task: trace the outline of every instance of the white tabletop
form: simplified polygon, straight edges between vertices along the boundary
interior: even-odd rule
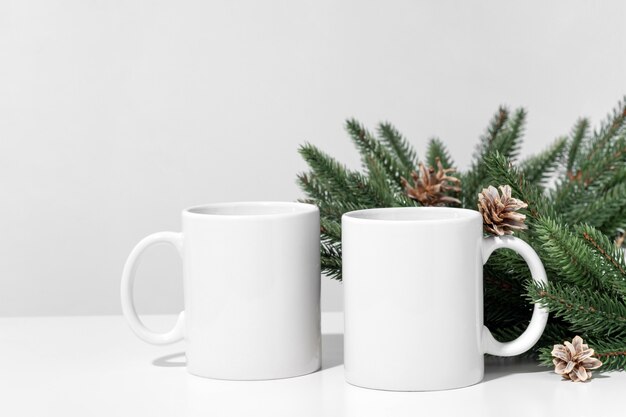
[[[284,380],[239,382],[204,379],[185,373],[183,343],[163,347],[149,345],[136,338],[120,316],[29,318],[0,318],[0,416],[290,416],[382,416],[458,415],[471,416],[626,416],[626,403],[621,395],[626,393],[626,374],[619,372],[599,374],[590,383],[573,383],[562,380],[548,369],[523,360],[489,358],[484,381],[471,387],[441,392],[384,392],[354,387],[344,382],[342,360],[343,351],[342,316],[338,313],[324,313],[323,318],[323,370],[313,374]],[[158,330],[164,330],[175,321],[175,316],[148,316],[144,321]],[[436,356],[436,341],[430,341],[433,345],[432,361],[445,360]]]

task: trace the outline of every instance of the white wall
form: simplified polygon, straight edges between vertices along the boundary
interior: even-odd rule
[[[296,151],[300,142],[311,141],[354,167],[359,159],[342,129],[343,120],[352,115],[371,125],[383,119],[392,121],[423,151],[425,140],[436,134],[448,142],[460,167],[466,167],[478,136],[500,103],[528,107],[530,114],[525,153],[537,151],[557,136],[568,132],[578,116],[588,115],[598,122],[626,91],[626,5],[623,1],[483,2],[441,1],[164,1],[29,0],[0,2],[0,315],[119,313],[118,286],[123,261],[136,241],[155,230],[179,230],[179,212],[183,207],[206,202],[261,199],[290,201],[300,196],[294,175],[305,168]],[[168,248],[152,250],[140,271],[137,296],[140,312],[174,312],[182,307],[180,262]],[[341,309],[340,286],[324,279],[324,309]]]

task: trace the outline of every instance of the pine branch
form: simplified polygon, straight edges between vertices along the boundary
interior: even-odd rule
[[[322,235],[322,240],[332,244],[336,244],[341,242],[341,219],[333,219],[326,217],[320,219],[320,227]]]
[[[509,111],[505,106],[501,106],[491,120],[485,134],[481,137],[481,141],[478,149],[474,156],[475,163],[479,163],[482,158],[487,154],[493,152],[492,145],[500,134],[509,119]]]
[[[529,183],[538,187],[544,187],[554,174],[561,163],[562,158],[567,146],[567,142],[566,138],[559,138],[547,149],[541,153],[524,160],[520,165],[520,170]]]
[[[353,202],[347,201],[340,202],[335,200],[329,201],[320,201],[310,200],[310,202],[317,205],[320,211],[320,215],[322,219],[326,218],[340,223],[342,215],[347,212],[352,211],[368,208],[367,206]]]
[[[485,134],[481,136],[480,141],[473,155],[473,159],[470,170],[463,176],[462,181],[464,185],[463,190],[463,207],[471,207],[475,206],[476,196],[480,190],[485,184],[487,173],[487,166],[484,160],[485,156],[493,151],[493,145],[503,129],[509,117],[509,110],[505,107],[500,107],[490,121]]]
[[[626,183],[621,183],[616,185],[611,189],[601,192],[590,192],[586,195],[581,197],[579,201],[571,206],[570,210],[564,213],[568,222],[575,223],[585,222],[595,227],[604,229],[606,228],[610,229],[616,227],[613,223],[615,219],[622,219],[626,218]]]
[[[555,208],[562,216],[564,220],[570,223],[586,222],[592,224],[607,233],[612,233],[615,227],[623,223],[626,212],[626,205],[623,198],[624,191],[623,186],[626,180],[626,158],[614,160],[609,168],[602,172],[597,174],[592,183],[587,184],[582,181],[582,173],[577,174],[577,178],[563,178],[558,185],[551,198]],[[621,140],[616,144],[621,147]]]
[[[613,255],[606,246],[606,240],[600,238],[598,232],[589,227],[578,228],[578,233],[574,233],[553,219],[541,217],[535,225],[538,240],[541,244],[537,249],[540,253],[544,265],[553,272],[560,282],[567,282],[583,288],[589,288],[609,295],[625,297],[623,277],[618,276],[610,263],[603,260],[599,255],[598,250],[605,251],[607,255]],[[620,263],[616,263],[617,267],[621,267]]]
[[[614,187],[626,182],[626,164],[622,164],[615,166],[615,168],[605,172],[599,176],[595,184],[589,187],[591,192],[598,194],[609,192]]]
[[[481,143],[474,155],[474,161],[471,168],[463,178],[462,180],[465,184],[463,195],[463,199],[464,207],[473,207],[475,204],[476,196],[487,184],[490,171],[489,163],[487,159],[489,155],[498,154],[502,155],[506,160],[513,160],[518,156],[525,124],[526,116],[526,111],[521,108],[516,110],[512,118],[509,118],[508,110],[502,106],[492,120],[486,134],[481,139]]]
[[[626,339],[617,340],[611,339],[590,339],[588,342],[590,343],[590,347],[594,347],[596,356],[604,363],[600,369],[602,371],[608,371],[626,368]]]
[[[401,179],[403,175],[409,175],[398,161],[383,144],[373,137],[360,123],[353,119],[346,121],[346,129],[360,153],[362,158],[363,164],[367,169],[368,159],[372,158],[377,161],[382,166],[389,177],[393,180],[392,184],[397,191],[402,191],[402,186]]]
[[[311,144],[306,143],[299,148],[299,152],[311,168],[313,174],[301,179],[307,180],[310,184],[315,180],[315,189],[309,188],[310,191],[317,192],[324,190],[328,193],[330,197],[336,200],[343,200],[352,198],[351,194],[347,192],[349,185],[349,173],[346,167]]]
[[[412,146],[400,133],[394,126],[386,122],[384,123],[380,123],[378,127],[378,134],[389,151],[397,159],[398,165],[402,168],[402,173],[407,179],[412,171],[417,171],[417,154]]]
[[[598,130],[587,141],[583,143],[585,149],[579,156],[581,176],[574,179],[580,182],[584,187],[588,187],[592,184],[607,171],[615,169],[616,164],[621,166],[626,160],[626,142],[625,138],[626,132],[626,101],[621,101]]]
[[[508,159],[511,160],[515,160],[519,153],[521,145],[521,141],[524,131],[527,113],[524,108],[518,108],[515,112],[512,118],[506,123],[505,128],[494,140],[492,149],[490,149],[490,153],[496,151],[500,153]]]
[[[485,270],[491,271],[494,275],[502,277],[508,277],[516,282],[521,292],[522,284],[532,277],[526,261],[516,252],[509,249],[502,249],[492,253],[488,261],[485,265]],[[517,237],[526,240],[524,235],[518,233]]]
[[[546,286],[529,286],[528,291],[532,301],[546,307],[557,317],[561,317],[569,323],[572,331],[605,338],[626,338],[626,305],[603,293],[571,285],[557,283],[553,282]]]
[[[300,187],[305,193],[309,198],[312,201],[316,204],[320,202],[327,201],[330,199],[330,194],[328,190],[317,180],[313,173],[301,173],[297,175],[297,182]]]
[[[569,149],[567,160],[566,171],[569,177],[575,175],[573,171],[579,164],[577,163],[578,151],[584,139],[587,135],[589,126],[589,120],[582,118],[584,119],[579,119],[574,127],[570,136]]]
[[[474,155],[474,160],[473,167],[479,168],[485,165],[484,159],[488,154],[499,153],[507,159],[515,159],[519,151],[525,124],[526,116],[526,111],[522,108],[516,109],[512,118],[509,118],[509,111],[504,107],[500,107],[498,112],[491,121],[486,133],[481,139],[480,145]],[[478,168],[477,171],[482,171]]]
[[[484,313],[484,319],[485,325],[490,328],[500,328],[514,325],[521,321],[529,321],[532,310],[531,304],[525,299],[524,295],[526,291],[523,285],[518,279],[507,274],[494,274],[491,268],[486,267],[484,271],[484,302],[486,306]]]
[[[368,175],[368,180],[371,190],[376,195],[376,199],[379,203],[378,205],[382,207],[393,207],[398,205],[395,198],[394,188],[392,184],[392,179],[390,179],[381,163],[370,155],[366,159],[366,165],[369,176]]]
[[[327,242],[322,242],[321,247],[320,259],[321,261],[321,272],[332,279],[341,280],[341,249],[340,245],[331,244]]]
[[[626,99],[619,102],[617,106],[607,118],[598,131],[594,132],[593,136],[587,144],[585,163],[582,167],[589,166],[590,161],[593,161],[595,156],[600,153],[609,145],[614,138],[623,133],[623,129],[626,122]]]
[[[556,320],[548,322],[541,337],[535,346],[544,346],[548,344],[552,345],[555,344],[560,343],[564,340],[573,338],[571,337],[572,332],[561,322]],[[528,325],[529,317],[526,321],[512,326],[490,329],[495,338],[500,341],[505,342],[511,341],[517,338],[525,331]],[[530,350],[526,356],[534,356],[537,354]],[[550,359],[549,364],[552,364]]]
[[[599,273],[603,275],[603,281],[612,287],[614,291],[620,295],[623,301],[626,301],[626,261],[624,258],[624,252],[612,242],[606,236],[596,229],[588,225],[575,226],[576,233],[582,237],[595,254],[594,259],[596,261],[595,265]]]
[[[370,184],[367,178],[358,172],[349,171],[346,167],[311,144],[306,144],[300,147],[299,152],[310,166],[319,187],[327,191],[328,197],[336,201],[352,202],[358,207],[381,207],[385,205],[386,201],[380,199],[380,194]],[[312,181],[310,174],[307,180]]]
[[[587,203],[592,202],[603,192],[602,187],[606,187],[611,181],[606,180],[623,169],[626,162],[626,102],[622,100],[598,130],[594,131],[592,135],[588,135],[588,122],[584,119],[580,120],[573,129],[567,163],[567,171],[558,183],[553,195],[553,199],[556,210],[563,213],[565,219],[571,221],[568,214],[573,209],[584,207]],[[590,218],[578,219],[578,221],[592,222]]]
[[[454,163],[447,149],[443,143],[437,138],[431,138],[428,144],[427,151],[427,164],[430,166],[435,167],[437,166],[436,161],[438,157],[445,168],[454,168]]]

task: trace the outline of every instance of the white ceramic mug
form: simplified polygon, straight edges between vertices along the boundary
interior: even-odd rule
[[[124,269],[121,288],[122,309],[125,317],[137,336],[149,343],[166,344],[186,339],[187,370],[193,374],[217,379],[252,380],[286,378],[310,373],[319,369],[321,364],[320,301],[320,265],[319,210],[311,204],[281,202],[215,203],[188,209],[182,212],[182,233],[162,232],[148,236],[138,243],[129,256]],[[166,333],[153,333],[141,323],[133,303],[133,280],[140,256],[149,246],[167,242],[178,250],[182,258],[184,282],[184,308],[174,328]]]
[[[528,264],[534,281],[547,283],[545,271],[539,257],[527,243],[515,237],[483,237],[482,216],[476,211],[452,208],[417,208],[387,208],[356,211],[344,214],[342,218],[342,269],[345,303],[345,374],[347,382],[358,386],[377,389],[403,391],[441,390],[469,386],[482,380],[484,372],[484,353],[502,356],[518,355],[531,348],[541,336],[547,322],[548,311],[536,304],[529,326],[519,338],[507,343],[497,342],[483,323],[483,265],[496,248],[509,248],[520,254]]]

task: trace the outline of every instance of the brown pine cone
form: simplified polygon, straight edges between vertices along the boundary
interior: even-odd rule
[[[565,340],[564,345],[556,344],[552,350],[553,362],[555,366],[555,372],[565,378],[575,382],[579,381],[583,382],[591,378],[592,374],[591,370],[599,368],[602,364],[601,361],[593,357],[594,353],[593,349],[588,347],[580,336],[575,336],[571,343]]]
[[[407,194],[410,198],[419,202],[424,206],[442,206],[446,204],[460,204],[461,201],[446,194],[450,192],[460,192],[460,179],[447,174],[454,172],[455,168],[444,168],[439,158],[436,158],[437,171],[431,166],[427,168],[420,161],[419,168],[419,174],[415,171],[410,174],[413,180],[413,186],[404,178],[400,178]]]
[[[485,231],[492,234],[500,236],[508,234],[512,234],[514,230],[528,229],[524,222],[526,216],[516,211],[522,208],[529,206],[524,202],[515,198],[511,197],[511,187],[507,185],[499,187],[502,192],[501,196],[495,187],[490,186],[478,194],[478,209],[483,217],[483,223]]]

